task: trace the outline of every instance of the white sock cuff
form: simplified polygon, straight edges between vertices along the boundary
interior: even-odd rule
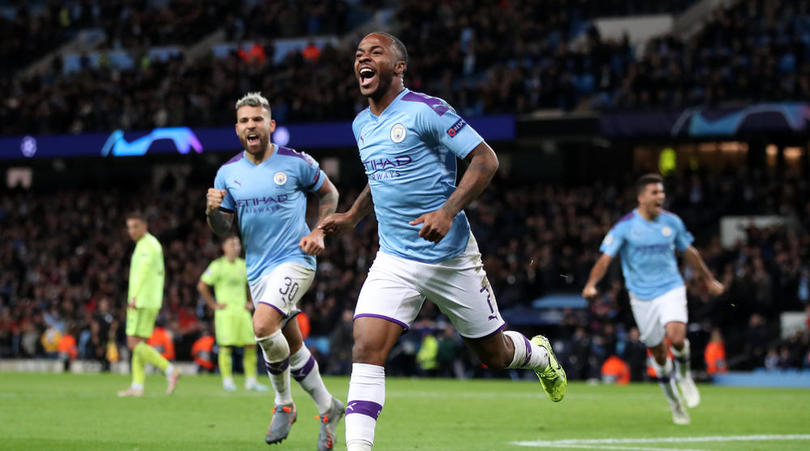
[[[358,403],[363,405],[365,410],[370,410],[373,403],[377,408],[381,409],[384,404],[385,398],[385,374],[384,367],[376,365],[354,363],[352,367],[352,372],[350,379],[348,398],[348,406]],[[352,413],[352,409],[347,406],[347,413]],[[379,412],[375,415],[369,415],[376,419]]]
[[[383,366],[369,364],[357,363],[353,363],[352,368],[352,372],[351,377],[354,378],[356,377],[361,378],[370,378],[385,377],[385,370]]]
[[[652,356],[649,360],[655,371],[658,378],[667,378],[671,375],[673,368],[673,364],[672,359],[668,357],[664,365],[660,365]]]
[[[684,340],[684,345],[681,351],[678,350],[673,346],[670,347],[671,351],[675,357],[685,357],[690,355],[690,343],[689,341],[686,337]]]
[[[502,333],[509,338],[513,342],[514,348],[514,352],[512,361],[508,366],[508,368],[518,368],[525,367],[529,362],[531,358],[531,345],[526,337],[522,334],[518,332],[507,330]]]
[[[294,353],[290,355],[290,366],[292,370],[299,368],[307,364],[312,356],[309,350],[306,345],[302,345],[300,349]]]

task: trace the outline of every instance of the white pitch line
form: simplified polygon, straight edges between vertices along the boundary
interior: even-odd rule
[[[791,434],[789,435],[759,435],[725,436],[683,437],[637,438],[571,439],[548,441],[527,441],[511,442],[512,445],[528,447],[543,447],[586,448],[590,447],[604,449],[641,450],[659,450],[663,448],[616,447],[607,447],[603,445],[644,444],[667,443],[683,443],[720,442],[794,440],[810,440],[810,435],[804,434]]]
[[[587,449],[621,450],[634,451],[708,451],[710,450],[677,448],[657,448],[643,447],[627,446],[605,445],[572,445],[550,444],[544,447],[554,448]]]

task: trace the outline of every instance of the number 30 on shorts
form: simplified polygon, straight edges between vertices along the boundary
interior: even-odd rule
[[[279,292],[282,296],[282,300],[286,303],[290,303],[294,302],[295,297],[299,289],[299,284],[289,277],[284,277],[284,282],[281,288],[279,288]]]

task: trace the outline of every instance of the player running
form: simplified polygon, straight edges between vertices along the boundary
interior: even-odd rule
[[[235,128],[244,150],[222,166],[217,173],[214,186],[208,190],[206,213],[209,226],[220,236],[230,232],[235,212],[238,217],[238,226],[246,248],[247,277],[254,306],[253,327],[257,342],[262,349],[275,395],[273,415],[265,440],[268,444],[277,443],[285,439],[297,417],[297,411],[292,399],[289,381],[290,373],[312,397],[320,413],[321,427],[318,443],[318,450],[334,449],[335,430],[344,412],[344,405],[328,392],[322,381],[317,363],[303,342],[297,320],[289,321],[298,314],[297,303],[312,283],[315,272],[315,257],[324,250],[324,233],[319,229],[310,231],[305,221],[307,192],[315,192],[319,198],[319,221],[335,210],[338,200],[338,192],[316,161],[306,154],[269,142],[275,127],[268,100],[257,93],[249,93],[236,103],[237,122]]]
[[[223,241],[222,246],[224,255],[210,263],[202,275],[197,286],[199,292],[207,304],[214,312],[216,341],[218,346],[218,364],[224,389],[228,391],[236,391],[232,373],[232,347],[243,347],[243,365],[245,377],[245,386],[246,390],[267,391],[267,387],[258,383],[256,379],[257,361],[256,346],[253,331],[251,313],[254,304],[248,301],[246,266],[245,261],[239,257],[241,250],[241,242],[237,236],[230,236]],[[214,289],[213,296],[211,290],[212,285]]]
[[[651,364],[655,370],[664,393],[671,406],[673,422],[677,424],[690,424],[690,418],[678,393],[679,387],[688,408],[696,407],[700,401],[700,396],[689,369],[690,349],[686,336],[687,308],[686,290],[673,249],[681,252],[689,265],[693,267],[707,284],[710,294],[719,296],[724,290],[723,285],[714,278],[696,249],[691,245],[693,238],[677,215],[663,210],[665,195],[662,177],[655,173],[640,177],[636,184],[638,207],[618,221],[605,237],[600,248],[602,254],[593,267],[582,294],[586,299],[594,299],[598,294],[596,285],[604,276],[612,260],[617,254],[621,255],[622,270],[630,297],[632,311],[643,341],[652,354]],[[673,362],[669,357],[665,337],[672,343],[671,351],[675,357],[675,373],[673,378]]]
[[[132,354],[131,361],[132,382],[129,388],[118,392],[119,397],[133,396],[138,397],[143,395],[145,380],[145,364],[149,363],[163,371],[167,379],[167,394],[173,394],[180,374],[175,367],[156,350],[146,343],[153,332],[156,318],[162,305],[165,273],[163,255],[161,243],[148,231],[145,217],[139,212],[134,212],[127,215],[126,224],[128,235],[136,244],[131,258],[127,302],[127,315],[126,326],[127,344]]]
[[[541,380],[543,389],[553,401],[560,401],[566,393],[566,374],[558,363],[547,339],[539,334],[530,340],[518,332],[501,330],[505,327],[483,267],[480,254],[463,209],[484,190],[498,168],[497,156],[472,127],[466,124],[443,100],[407,90],[402,83],[408,60],[405,46],[394,36],[377,32],[365,36],[357,47],[354,68],[361,94],[369,99],[369,107],[358,114],[353,123],[353,130],[369,183],[346,213],[330,215],[320,225],[327,233],[346,233],[374,209],[379,225],[380,248],[359,296],[354,317],[353,363],[346,413],[346,438],[349,451],[371,450],[377,420],[385,400],[385,360],[399,337],[415,319],[425,299],[429,298],[448,316],[467,344],[489,368],[524,368],[534,370]],[[470,165],[459,184],[455,187],[457,158],[464,158]]]

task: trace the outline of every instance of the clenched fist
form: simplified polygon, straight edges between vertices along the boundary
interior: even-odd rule
[[[214,188],[209,188],[207,192],[207,200],[206,213],[210,213],[219,209],[225,196],[228,191]]]

